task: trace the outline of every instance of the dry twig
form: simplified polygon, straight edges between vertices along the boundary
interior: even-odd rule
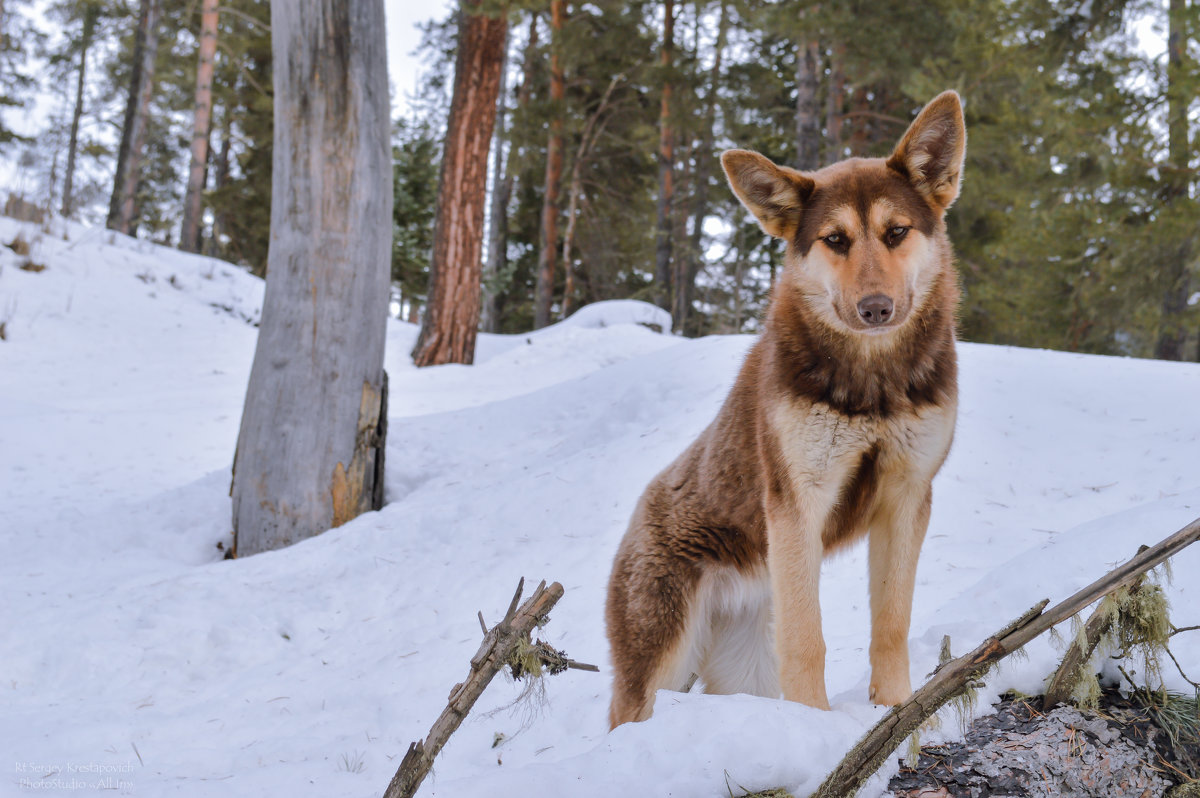
[[[484,640],[471,662],[471,669],[466,679],[451,690],[447,705],[433,725],[426,740],[412,743],[384,794],[384,798],[411,798],[430,769],[436,756],[461,723],[497,672],[508,663],[521,643],[528,645],[531,630],[545,623],[548,613],[565,592],[562,585],[556,582],[547,587],[544,580],[529,598],[518,607],[524,584],[522,579],[502,621],[488,631],[480,614],[480,623],[485,633]],[[579,667],[579,663],[567,660],[563,667]]]

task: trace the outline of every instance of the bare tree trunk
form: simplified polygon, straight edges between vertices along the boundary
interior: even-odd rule
[[[550,323],[558,242],[558,205],[563,164],[563,126],[565,87],[561,58],[562,38],[561,33],[566,13],[565,0],[551,0],[551,30],[550,98],[553,108],[547,152],[547,161],[542,214],[542,231],[535,294],[535,328],[541,328]]]
[[[232,489],[235,551],[240,556],[282,547],[347,522],[379,501],[386,414],[383,360],[389,290],[392,202],[389,104],[383,0],[308,0],[304,3],[276,0],[272,7],[274,98],[273,197],[268,275],[260,331],[239,434]]]
[[[845,48],[844,44],[836,43],[831,49],[828,88],[826,100],[826,135],[827,143],[824,163],[830,164],[843,159],[842,142],[842,130],[844,118],[845,88],[845,76],[842,65]]]
[[[660,60],[663,71],[663,84],[661,94],[658,193],[656,218],[655,265],[655,303],[669,311],[672,305],[671,264],[672,247],[670,218],[673,196],[673,172],[674,162],[671,111],[672,83],[669,76],[674,46],[674,0],[664,0],[663,36]]]
[[[715,159],[714,142],[718,88],[720,83],[723,55],[727,39],[728,22],[726,1],[722,0],[719,11],[717,35],[714,47],[714,59],[710,74],[702,136],[694,174],[695,188],[693,193],[692,224],[689,244],[682,271],[682,280],[676,291],[676,297],[672,314],[674,331],[687,334],[693,332],[690,321],[695,290],[695,281],[704,261],[703,244],[703,226],[708,214],[708,193],[711,168]]]
[[[796,58],[796,71],[797,97],[795,115],[797,158],[797,169],[811,171],[820,167],[821,124],[818,97],[819,79],[824,66],[821,62],[820,45],[814,36],[798,44]]]
[[[1169,162],[1166,172],[1166,203],[1187,201],[1189,190],[1188,168],[1191,154],[1189,133],[1188,106],[1192,98],[1185,88],[1188,39],[1185,33],[1187,18],[1187,0],[1168,0],[1168,55],[1167,78]],[[1162,303],[1161,331],[1153,353],[1156,358],[1176,361],[1183,360],[1187,333],[1185,322],[1190,285],[1191,267],[1195,254],[1194,233],[1185,237],[1165,265],[1167,286]]]
[[[507,173],[505,153],[507,104],[507,75],[509,43],[506,36],[503,59],[501,64],[492,159],[492,184],[489,219],[487,255],[483,268],[481,292],[480,330],[496,333],[498,325],[497,296],[492,286],[506,263],[507,233],[507,209],[511,193],[512,182]]]
[[[64,217],[70,218],[74,214],[73,188],[78,149],[78,135],[83,109],[84,93],[86,78],[87,59],[99,14],[99,6],[89,3],[84,7],[81,33],[79,45],[80,55],[80,63],[78,72],[74,107],[70,132],[67,163],[65,172],[61,212]]]
[[[194,118],[189,175],[184,202],[184,212],[181,226],[180,249],[193,252],[199,252],[202,206],[202,196],[205,184],[212,111],[212,88],[218,29],[218,0],[202,0],[199,58],[195,96]]]
[[[132,75],[112,196],[107,223],[108,228],[124,234],[131,234],[136,210],[136,193],[139,181],[147,134],[150,101],[152,96],[161,12],[161,0],[141,0],[139,15],[139,26],[135,41]]]
[[[480,12],[481,0],[462,0],[453,94],[441,167],[428,298],[413,358],[417,366],[472,362],[479,320],[488,152],[494,126],[507,30],[506,16],[492,17]]]

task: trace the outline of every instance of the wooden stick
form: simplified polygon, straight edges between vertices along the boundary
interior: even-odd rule
[[[1112,624],[1113,616],[1102,603],[1093,612],[1084,626],[1082,636],[1072,641],[1046,687],[1043,698],[1043,706],[1048,709],[1069,702],[1072,694],[1083,675],[1083,668],[1103,636]],[[1138,591],[1144,580],[1144,574],[1138,576],[1130,588],[1131,593]],[[1139,550],[1139,554],[1148,548],[1143,545]]]
[[[1075,688],[1083,675],[1082,670],[1101,638],[1108,631],[1113,618],[1102,603],[1093,612],[1085,624],[1082,636],[1072,641],[1047,685],[1044,694],[1043,705],[1047,711],[1060,704],[1069,703]]]
[[[1146,572],[1200,538],[1200,517],[1154,546],[1142,550],[1130,560],[1048,610],[1042,611],[1049,600],[1044,601],[986,640],[975,650],[946,664],[905,702],[892,708],[846,755],[814,794],[812,798],[851,798],[863,784],[913,731],[947,702],[964,691],[967,685],[981,677],[993,664],[1113,590],[1133,584]]]
[[[466,679],[451,690],[447,705],[433,725],[426,740],[412,743],[384,794],[384,798],[411,798],[431,768],[434,760],[451,735],[459,726],[495,675],[510,657],[520,641],[528,639],[534,627],[540,625],[564,592],[562,585],[556,582],[547,587],[544,580],[528,599],[517,609],[524,583],[522,579],[503,620],[486,633],[479,649],[471,661],[471,670]]]

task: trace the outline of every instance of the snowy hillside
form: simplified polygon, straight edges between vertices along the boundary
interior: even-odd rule
[[[566,589],[545,635],[574,658],[608,667],[602,608],[610,560],[640,491],[712,418],[752,340],[748,337],[674,338],[629,322],[658,318],[646,305],[615,302],[535,334],[481,337],[477,366],[415,370],[408,359],[416,328],[390,322],[387,361],[392,386],[386,508],[289,549],[236,561],[221,560],[230,529],[229,470],[253,348],[262,283],[230,265],[75,226],[49,235],[0,219],[0,243],[24,234],[40,273],[17,268],[25,259],[0,247],[0,522],[0,746],[16,764],[0,778],[0,796],[101,789],[138,796],[379,796],[410,742],[424,736],[479,644],[478,610],[491,622],[501,616],[519,577],[562,581]],[[919,569],[911,641],[915,684],[933,669],[943,633],[959,654],[1043,597],[1061,598],[1200,514],[1200,367],[963,344],[960,424],[952,453],[935,486],[933,519]],[[861,547],[824,565],[822,589],[832,713],[760,698],[661,693],[654,719],[606,733],[608,676],[570,671],[549,681],[547,707],[510,706],[522,688],[498,678],[439,759],[422,796],[715,796],[780,785],[804,796],[882,711],[868,704],[866,553]],[[1041,639],[990,677],[980,705],[1009,686],[1036,692],[1056,653]],[[1170,595],[1177,623],[1200,624],[1200,546],[1177,557]],[[1190,633],[1173,645],[1184,666],[1200,673],[1200,634]]]

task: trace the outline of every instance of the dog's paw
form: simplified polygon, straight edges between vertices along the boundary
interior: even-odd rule
[[[877,682],[872,682],[869,689],[869,697],[873,704],[884,706],[893,706],[903,703],[912,695],[911,685],[905,680],[902,684],[899,680],[889,683],[881,680]]]

